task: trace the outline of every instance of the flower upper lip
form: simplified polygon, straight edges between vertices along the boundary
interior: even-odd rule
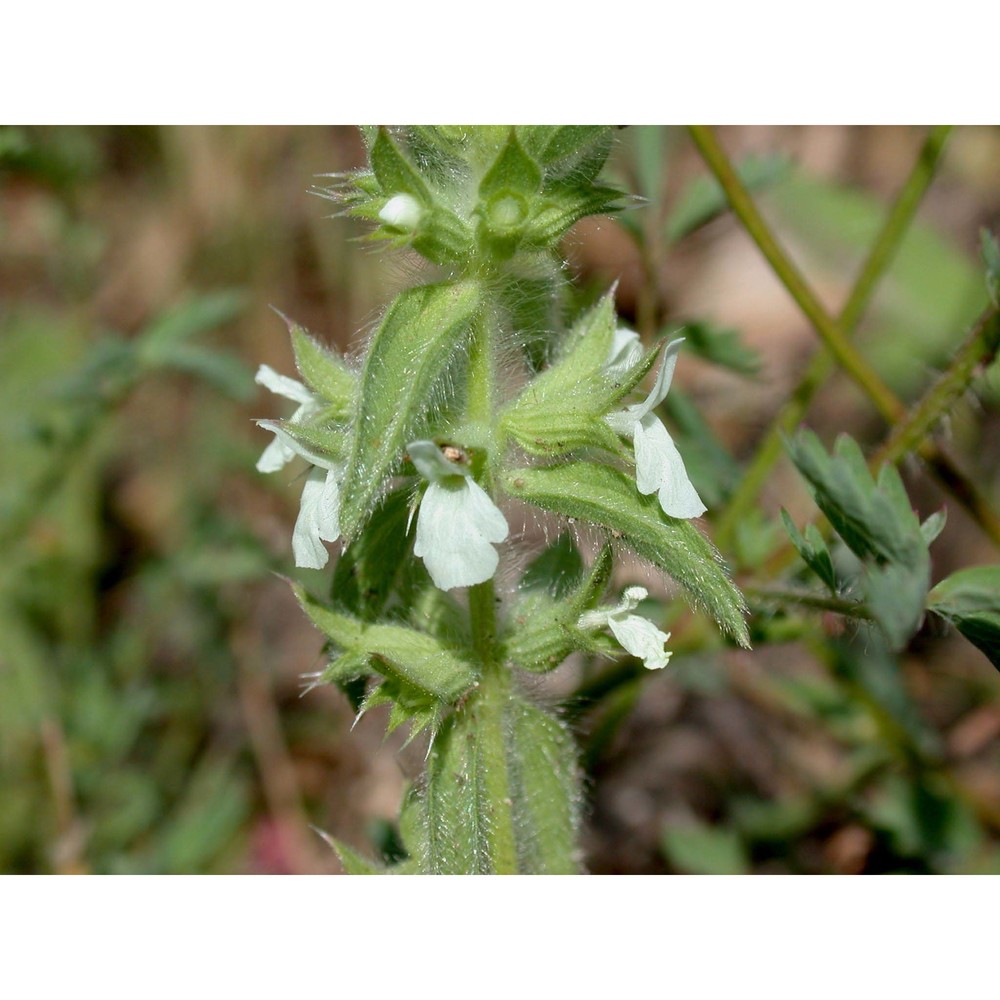
[[[679,350],[684,338],[677,338],[666,346],[654,386],[644,400],[605,416],[606,422],[620,435],[632,438],[636,464],[636,482],[638,491],[645,495],[657,492],[662,510],[670,516],[680,518],[698,517],[707,509],[690,480],[683,461],[669,433],[654,411],[667,395],[671,384]],[[605,369],[606,373],[619,370],[623,365],[630,364],[638,343],[638,335],[628,331],[617,331]]]

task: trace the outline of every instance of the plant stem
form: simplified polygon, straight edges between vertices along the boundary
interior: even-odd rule
[[[466,710],[475,712],[479,725],[479,747],[483,757],[484,789],[488,804],[488,835],[492,868],[496,874],[518,874],[518,867],[504,727],[504,715],[510,696],[510,675],[497,651],[496,599],[493,579],[470,587],[468,596],[472,642],[482,669],[479,687]],[[469,422],[484,429],[483,439],[489,440],[489,430],[495,425],[493,353],[493,325],[485,311],[475,325],[470,350],[466,414]],[[490,493],[492,455],[486,455],[485,460],[474,463],[474,469],[484,488]]]
[[[978,320],[946,370],[913,409],[905,422],[897,426],[888,440],[872,461],[877,465],[887,462],[894,463],[917,448],[936,423],[966,390],[977,368],[988,364],[995,358],[1000,337],[1000,315],[996,307],[990,307]]]
[[[901,418],[905,411],[903,405],[850,343],[840,326],[832,320],[798,269],[779,245],[772,231],[760,214],[755,204],[710,128],[706,126],[690,126],[689,131],[702,156],[725,192],[729,201],[744,227],[767,259],[778,278],[809,320],[831,354],[866,394],[887,421],[893,422]]]
[[[466,412],[468,420],[476,423],[491,422],[494,415],[494,400],[495,380],[493,368],[493,326],[485,308],[474,320],[470,344]]]
[[[892,426],[906,418],[906,407],[852,345],[840,327],[827,313],[801,274],[780,246],[709,127],[690,125],[689,130],[693,140],[727,196],[735,212],[770,264],[778,277],[809,320],[833,357],[869,398],[885,421]],[[932,441],[924,440],[917,450],[938,480],[966,509],[976,522],[995,544],[1000,545],[1000,522],[978,490],[949,456]]]
[[[791,604],[834,612],[846,616],[871,620],[872,615],[862,603],[789,589],[780,589],[748,585],[742,585],[743,592],[749,599],[764,603]]]
[[[490,860],[494,874],[517,874],[519,870],[507,754],[507,743],[504,722],[505,713],[510,700],[511,674],[495,657],[492,663],[486,664],[475,699],[475,709],[479,725],[478,738],[485,796],[487,800],[487,835],[490,847]]]
[[[915,164],[887,216],[881,230],[875,240],[836,322],[846,336],[852,335],[863,315],[878,283],[893,260],[923,197],[935,175],[951,126],[934,126],[926,137]],[[782,451],[782,439],[800,423],[816,393],[834,371],[834,358],[828,349],[821,348],[812,359],[806,372],[784,405],[756,452],[739,485],[730,499],[718,522],[718,543],[725,548],[731,545],[736,528],[749,507],[759,494]]]

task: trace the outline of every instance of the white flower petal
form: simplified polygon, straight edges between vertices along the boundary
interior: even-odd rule
[[[300,423],[322,408],[322,402],[301,383],[278,373],[267,365],[260,365],[254,381],[275,393],[300,404],[290,418],[289,423]],[[259,472],[267,473],[278,471],[291,461],[296,453],[301,454],[313,461],[290,437],[282,432],[271,422],[257,422],[275,432],[275,440],[263,452],[256,466]]]
[[[475,529],[487,542],[500,543],[508,537],[509,528],[502,512],[498,509],[484,490],[470,478],[466,484],[469,495],[465,505],[470,527],[475,525]]]
[[[634,611],[642,601],[646,599],[648,595],[647,589],[641,586],[629,586],[623,593],[622,598],[613,614],[617,614]]]
[[[293,530],[293,549],[296,567],[322,569],[327,563],[329,555],[323,541],[335,542],[340,534],[339,517],[340,493],[336,470],[331,469],[325,474],[320,470],[314,469],[305,482],[301,500],[300,511]]]
[[[683,461],[666,428],[652,412],[667,396],[676,365],[677,357],[683,338],[678,338],[667,345],[653,389],[642,403],[632,405],[620,411],[606,415],[604,420],[622,437],[632,437],[636,464],[636,482],[638,491],[645,496],[658,491],[661,508],[671,517],[690,518],[699,516],[707,510],[689,478]]]
[[[634,415],[634,411],[639,410],[639,403],[622,410],[612,412],[605,415],[604,420],[616,434],[626,438],[632,437],[639,418]]]
[[[636,485],[639,492],[645,495],[658,491],[660,487],[664,470],[664,463],[658,447],[659,441],[654,429],[656,425],[663,426],[658,420],[649,421],[648,429],[641,423],[637,423],[633,430],[633,441],[636,466]]]
[[[379,213],[379,219],[386,225],[399,230],[411,231],[419,224],[423,210],[418,200],[409,194],[397,194],[388,200]]]
[[[647,398],[641,403],[629,408],[631,415],[639,421],[643,418],[662,402],[668,393],[676,365],[678,353],[685,338],[678,338],[670,343],[664,350],[662,359],[655,383]]]
[[[645,666],[650,669],[660,669],[666,666],[672,654],[664,649],[670,635],[661,631],[651,622],[641,616],[629,614],[621,617],[614,615],[610,616],[609,625],[611,631],[622,647],[635,656],[642,659]]]
[[[645,495],[657,491],[661,507],[668,516],[684,519],[698,517],[707,510],[690,480],[682,458],[662,422],[650,415],[636,426],[634,437],[637,489]]]
[[[648,669],[659,669],[666,666],[672,654],[664,649],[670,635],[659,630],[653,623],[642,617],[631,613],[647,595],[646,588],[635,586],[626,589],[616,607],[593,610],[582,614],[577,621],[577,627],[586,630],[608,627],[621,646],[633,655],[642,659]]]
[[[300,382],[282,375],[267,365],[262,364],[256,374],[255,381],[274,393],[304,405],[317,405],[317,397],[304,385]]]
[[[295,457],[295,452],[283,441],[276,435],[274,439],[265,449],[258,460],[256,466],[257,470],[262,473],[269,473],[278,471]]]
[[[337,467],[337,463],[333,459],[318,452],[302,444],[293,437],[278,423],[268,420],[258,420],[257,425],[275,434],[277,440],[281,442],[289,451],[302,457],[315,466],[327,470]],[[276,471],[262,469],[260,471]],[[291,455],[287,460],[291,461]]]
[[[607,359],[603,368],[604,374],[609,378],[613,379],[618,377],[638,363],[642,356],[642,347],[638,334],[634,331],[619,327],[614,331],[612,343]]]
[[[423,559],[435,585],[442,590],[475,585],[492,578],[500,557],[490,542],[499,542],[507,537],[508,527],[502,514],[482,489],[470,479],[464,478],[447,482],[431,482],[422,499],[418,513],[414,554]]]

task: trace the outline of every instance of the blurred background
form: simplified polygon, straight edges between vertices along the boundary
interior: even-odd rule
[[[340,867],[314,826],[368,853],[398,849],[393,823],[403,791],[422,761],[373,711],[354,728],[349,702],[334,688],[304,692],[301,676],[322,668],[321,639],[300,613],[285,582],[299,491],[291,477],[258,475],[253,465],[269,438],[252,419],[284,415],[280,402],[252,383],[259,363],[295,373],[281,311],[348,353],[396,291],[414,279],[414,261],[375,253],[359,240],[365,230],[309,191],[329,173],[361,166],[364,146],[351,127],[0,128],[0,798],[0,872],[337,873]],[[822,621],[820,640],[765,644],[756,651],[676,657],[668,672],[637,675],[590,711],[572,714],[588,775],[586,866],[594,873],[737,872],[1000,872],[1000,677],[977,649],[929,623],[901,658],[836,642],[838,623]],[[578,224],[565,245],[576,282],[599,290],[620,278],[620,312],[641,328],[662,317],[739,331],[742,364],[683,363],[677,378],[727,452],[746,458],[816,347],[812,332],[738,224],[727,214],[683,130],[646,127],[622,130],[608,170],[649,207]],[[952,135],[940,173],[858,336],[866,354],[901,397],[914,398],[949,355],[986,300],[977,252],[980,226],[1000,230],[1000,129],[960,128]],[[763,209],[831,311],[839,307],[892,198],[910,171],[925,133],[917,128],[743,127],[718,130],[723,144],[749,169]],[[999,380],[994,369],[955,413],[947,432],[986,492],[1000,486]],[[807,422],[828,442],[842,429],[874,448],[885,429],[847,380],[834,377],[815,402]],[[948,526],[932,550],[935,580],[959,567],[998,560],[975,526],[950,502]],[[814,510],[795,473],[781,465],[763,497],[762,533],[784,505],[800,525]],[[946,500],[912,469],[911,500],[924,518]]]

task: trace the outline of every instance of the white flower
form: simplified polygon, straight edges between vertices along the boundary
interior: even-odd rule
[[[707,509],[689,479],[682,459],[666,428],[653,412],[667,395],[683,337],[672,342],[666,347],[655,384],[645,400],[604,417],[609,424],[619,435],[632,438],[636,464],[636,481],[639,492],[645,495],[657,492],[660,504],[665,513],[674,518],[691,518],[700,516]],[[613,367],[622,363],[622,357],[631,350],[629,331],[616,331],[615,340],[607,364]]]
[[[417,199],[407,194],[396,194],[388,200],[379,213],[379,219],[386,225],[397,230],[408,231],[414,230],[419,223],[423,213],[422,207]]]
[[[278,425],[270,421],[258,421],[259,425],[276,434],[275,443],[281,446],[283,455],[287,450],[290,458],[298,454],[314,465],[304,484],[300,505],[300,511],[293,530],[292,545],[296,566],[302,568],[322,569],[328,562],[329,554],[323,542],[333,542],[339,538],[340,479],[342,472],[340,465],[302,445]]]
[[[433,442],[422,440],[409,443],[407,449],[410,459],[421,475],[429,481],[418,511],[414,553],[423,560],[435,585],[442,590],[475,585],[492,578],[500,558],[493,544],[507,539],[509,529],[504,516],[487,494],[472,478],[467,469],[447,459]]]
[[[300,404],[288,421],[293,424],[302,422],[322,409],[322,401],[305,386],[296,380],[284,376],[275,371],[267,365],[261,365],[255,377],[255,381],[275,393]],[[278,471],[294,458],[295,452],[276,432],[275,438],[262,454],[256,465],[257,470],[263,473]]]
[[[604,374],[608,377],[613,379],[623,374],[639,362],[642,356],[641,342],[637,333],[626,328],[620,327],[614,331],[612,343],[608,358],[603,367]]]
[[[587,631],[607,626],[621,646],[633,655],[643,660],[644,665],[650,669],[661,669],[666,666],[673,654],[664,648],[671,635],[660,631],[653,623],[642,617],[631,613],[647,595],[646,588],[636,586],[625,589],[621,602],[614,608],[587,612],[580,616],[576,626]]]

